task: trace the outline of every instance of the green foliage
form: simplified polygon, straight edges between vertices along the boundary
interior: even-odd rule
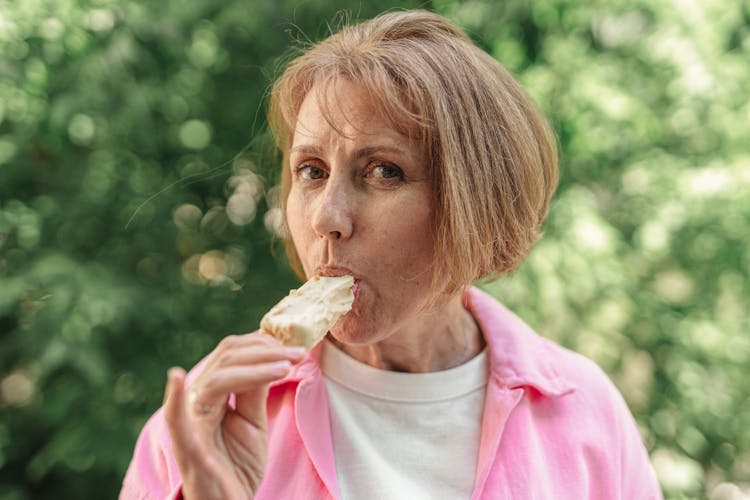
[[[392,7],[430,6],[422,2],[379,2],[377,7],[343,0],[209,2],[0,0],[0,498],[115,497],[141,425],[160,403],[166,369],[172,365],[192,366],[226,334],[254,330],[263,312],[296,283],[273,244],[279,213],[275,207],[277,164],[264,124],[264,94],[292,44],[323,38],[345,8],[362,19]],[[542,333],[589,356],[605,368],[619,386],[638,419],[668,498],[728,498],[750,479],[750,390],[744,380],[749,361],[750,233],[750,99],[750,3],[699,0],[667,2],[435,0],[431,7],[460,23],[478,43],[515,73],[553,122],[560,138],[562,179],[542,241],[516,275],[485,285]]]

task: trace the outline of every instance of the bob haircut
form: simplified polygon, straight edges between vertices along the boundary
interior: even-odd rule
[[[435,260],[432,282],[434,291],[451,292],[482,278],[497,278],[516,269],[540,237],[540,231],[558,180],[556,139],[547,122],[528,95],[501,64],[473,44],[465,34],[447,19],[428,11],[416,10],[386,13],[358,24],[350,25],[309,48],[290,62],[271,90],[268,117],[272,133],[283,156],[281,202],[284,215],[290,190],[289,151],[301,104],[310,91],[331,93],[338,78],[359,85],[394,128],[416,142],[431,169],[434,220]],[[287,236],[283,244],[292,268],[304,280],[302,268],[291,238]],[[319,102],[336,102],[325,98]]]

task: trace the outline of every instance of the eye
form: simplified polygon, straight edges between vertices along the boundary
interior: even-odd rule
[[[397,166],[392,164],[386,163],[380,163],[375,166],[371,171],[371,175],[376,178],[381,179],[402,179],[404,175],[403,171]]]
[[[321,168],[317,166],[310,164],[304,163],[297,167],[295,171],[300,178],[304,180],[317,180],[325,178],[327,176],[327,172]]]

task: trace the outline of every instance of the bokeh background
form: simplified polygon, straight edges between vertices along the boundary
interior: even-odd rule
[[[115,498],[141,426],[160,403],[168,366],[191,366],[227,334],[254,331],[261,315],[296,283],[273,237],[278,229],[277,161],[265,126],[264,95],[293,48],[323,37],[344,18],[367,18],[390,8],[426,7],[450,17],[515,74],[552,121],[560,141],[562,177],[542,241],[516,275],[483,286],[512,307],[539,332],[594,359],[612,376],[635,414],[667,498],[739,499],[750,496],[750,236],[750,3],[746,0],[474,0],[396,1],[294,0],[0,0],[0,499]]]

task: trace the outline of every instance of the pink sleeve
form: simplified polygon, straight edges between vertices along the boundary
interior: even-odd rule
[[[623,493],[623,498],[637,500],[662,500],[663,496],[647,451],[642,441],[637,425],[628,410],[625,426],[621,452],[621,476],[622,480],[621,489]]]
[[[119,500],[150,500],[181,499],[181,477],[176,462],[172,456],[170,436],[160,408],[150,419],[144,427],[138,439],[133,457],[125,476]]]
[[[619,451],[619,471],[621,498],[629,500],[662,500],[663,496],[646,448],[635,420],[622,396],[611,381],[607,380],[608,384],[611,388],[612,402],[614,417],[614,433],[617,437],[617,444]]]
[[[589,458],[588,469],[599,473],[589,479],[595,487],[590,490],[590,498],[599,498],[629,500],[661,500],[663,496],[646,448],[635,420],[622,395],[612,381],[597,364],[579,355],[572,357],[559,357],[563,361],[569,361],[564,366],[566,375],[575,382],[578,389],[568,398],[569,414],[576,416],[575,427],[586,447]]]

